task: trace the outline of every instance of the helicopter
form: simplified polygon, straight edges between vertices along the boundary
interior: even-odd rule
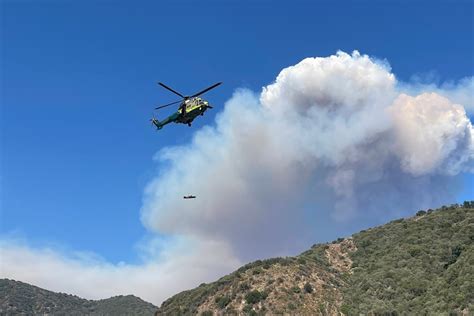
[[[185,96],[160,82],[158,84],[164,88],[168,90],[181,97],[182,100],[177,101],[157,107],[155,110],[161,109],[179,103],[179,106],[177,111],[165,119],[161,121],[157,120],[154,116],[150,120],[155,127],[159,130],[163,128],[163,126],[172,122],[186,124],[190,126],[193,121],[196,117],[200,115],[202,116],[207,109],[212,109],[213,108],[208,101],[202,99],[199,96],[216,87],[223,83],[219,82],[201,91],[190,96]]]

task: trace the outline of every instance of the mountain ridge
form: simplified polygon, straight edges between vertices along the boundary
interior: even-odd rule
[[[79,296],[64,293],[51,291],[26,283],[19,281],[7,279],[0,279],[0,315],[89,315],[93,316],[102,315],[154,315],[158,307],[139,298],[133,295],[120,295],[98,300],[90,300],[78,297]]]
[[[474,311],[474,201],[467,201],[462,205],[455,204],[434,210],[420,210],[413,217],[397,219],[383,225],[363,230],[347,238],[340,238],[332,243],[316,244],[298,256],[260,260],[248,264],[212,283],[202,284],[197,288],[179,293],[163,302],[158,311],[158,315],[298,315],[360,315],[439,314],[467,315]]]

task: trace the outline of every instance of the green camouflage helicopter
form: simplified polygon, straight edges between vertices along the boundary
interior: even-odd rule
[[[186,124],[190,127],[192,122],[198,115],[204,115],[204,113],[208,108],[212,109],[213,107],[206,101],[199,97],[199,96],[223,83],[221,82],[217,83],[193,95],[189,96],[185,96],[162,83],[158,82],[159,85],[183,98],[183,100],[176,101],[168,104],[157,107],[156,110],[170,106],[175,104],[180,103],[178,110],[173,114],[161,121],[160,121],[153,117],[150,121],[155,125],[158,130],[163,128],[167,124],[172,122]]]

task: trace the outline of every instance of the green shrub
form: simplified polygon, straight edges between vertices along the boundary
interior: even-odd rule
[[[311,284],[307,282],[304,286],[304,289],[305,293],[312,293],[314,290]]]
[[[255,268],[252,272],[253,275],[257,275],[262,273],[263,271],[261,267],[256,267],[258,268]]]
[[[300,293],[301,291],[301,289],[297,286],[295,286],[291,288],[291,291],[294,293]]]
[[[414,257],[419,256],[422,251],[420,247],[411,247],[408,251],[411,256]]]
[[[250,289],[250,287],[246,282],[242,282],[241,284],[240,282],[239,289],[241,291],[246,291]]]
[[[264,299],[264,295],[259,291],[258,290],[254,290],[246,294],[245,299],[245,301],[249,304],[255,304]]]
[[[327,314],[326,313],[326,309],[324,303],[320,303],[319,306],[319,312],[323,315]]]
[[[243,307],[243,311],[244,313],[248,313],[253,310],[253,306],[250,304],[247,305]]]
[[[341,307],[341,313],[343,313],[345,315],[352,315],[354,314],[353,310],[350,306],[346,304],[342,304]]]
[[[444,267],[446,270],[449,266],[450,265],[455,263],[460,255],[463,249],[463,247],[458,245],[453,248],[451,252],[451,256],[448,258],[447,262],[444,266]]]
[[[221,297],[216,297],[215,301],[217,305],[220,309],[224,309],[230,302],[231,300],[229,296],[219,296]]]
[[[426,214],[426,211],[422,210],[421,210],[417,212],[416,215],[417,216],[421,216]]]

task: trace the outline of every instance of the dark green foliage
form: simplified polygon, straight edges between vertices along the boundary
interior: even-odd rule
[[[320,266],[324,268],[326,268],[330,265],[327,259],[325,252],[327,245],[321,244],[316,244],[312,246],[310,250],[304,252],[298,256],[297,257],[297,262],[301,264],[302,265],[306,265],[310,262]]]
[[[474,201],[464,201],[463,203],[463,207],[466,208],[470,209],[474,208]]]
[[[253,275],[257,275],[263,272],[262,268],[260,267],[256,267],[258,268],[255,268],[252,272]]]
[[[284,265],[288,265],[292,263],[293,262],[293,258],[289,257],[281,258],[283,257],[276,257],[278,258],[274,258],[263,260],[258,260],[254,262],[249,263],[239,268],[239,269],[235,272],[240,274],[252,269],[258,270],[260,273],[262,270],[262,268],[265,269],[271,268],[269,267],[276,264]]]
[[[326,309],[324,304],[322,303],[320,303],[319,306],[319,312],[324,315],[326,313]]]
[[[212,311],[208,310],[207,310],[203,312],[202,311],[201,316],[212,316],[214,315]]]
[[[288,305],[288,309],[293,310],[297,309],[296,308],[296,305],[292,303],[289,303]]]
[[[247,303],[248,304],[255,304],[266,298],[268,294],[264,293],[261,292],[257,290],[253,290],[245,295],[245,300]]]
[[[305,293],[312,293],[314,290],[311,284],[307,282],[306,284],[305,282],[304,289]]]
[[[250,289],[250,285],[249,287],[248,283],[244,283],[246,282],[242,283],[239,286],[239,290],[242,291],[246,291]]]
[[[215,302],[220,309],[224,309],[230,302],[231,300],[229,296],[220,296],[215,299]]]
[[[416,215],[417,216],[421,216],[426,214],[426,211],[422,210],[421,210],[417,212]]]
[[[451,254],[447,260],[446,265],[445,263],[444,267],[446,270],[449,266],[450,265],[455,263],[460,255],[463,249],[463,247],[458,245],[459,246],[456,246],[452,249]]]
[[[423,249],[419,246],[409,246],[411,247],[407,247],[408,251],[408,253],[411,255],[409,256],[415,257],[419,255],[423,252]]]
[[[294,293],[300,293],[301,291],[301,289],[297,286],[295,286],[291,288],[291,291]]]
[[[245,313],[250,313],[248,312],[252,311],[253,307],[251,304],[247,304],[249,305],[244,306],[243,311]]]
[[[353,315],[352,310],[350,306],[346,304],[342,304],[340,311],[345,315]]]
[[[347,315],[360,314],[393,315],[406,313],[417,315],[447,314],[450,310],[459,313],[466,308],[472,311],[474,307],[474,248],[472,236],[474,235],[474,210],[456,205],[442,207],[441,211],[429,211],[425,214],[418,211],[416,220],[393,221],[386,225],[353,235],[358,250],[352,254],[354,273],[347,279],[348,285],[343,289],[344,301],[340,311]],[[426,215],[420,219],[419,215]]]
[[[306,264],[306,259],[305,261],[304,257],[299,257],[297,260],[298,263],[303,265]]]

